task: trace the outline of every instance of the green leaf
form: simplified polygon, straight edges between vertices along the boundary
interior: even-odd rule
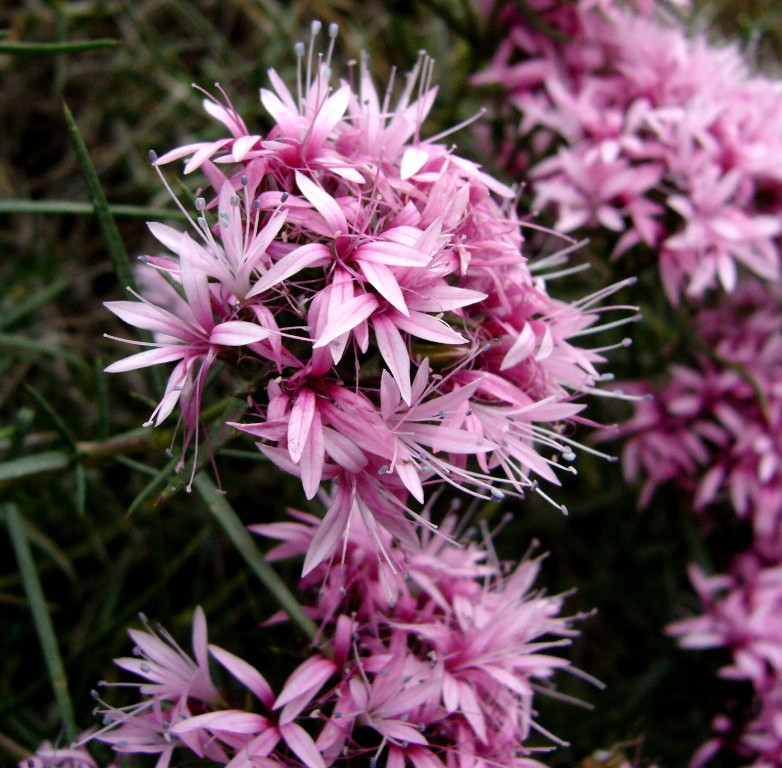
[[[96,208],[92,203],[73,201],[47,200],[8,199],[0,201],[0,214],[31,214],[54,215],[92,215],[96,213]],[[186,221],[184,214],[180,210],[166,209],[156,209],[140,206],[110,204],[108,208],[110,213],[115,217]]]
[[[3,508],[9,532],[18,563],[23,585],[30,607],[47,670],[66,730],[68,741],[74,741],[77,734],[73,707],[69,693],[67,680],[54,629],[30,548],[29,541],[16,505],[7,502]]]
[[[105,241],[108,252],[121,285],[136,290],[137,286],[130,261],[118,231],[112,214],[91,160],[86,146],[81,136],[77,125],[67,105],[63,103],[67,129],[93,206]]]
[[[0,316],[0,329],[3,329],[11,325],[33,310],[46,303],[68,288],[71,282],[69,278],[59,278],[44,288],[38,291],[31,296],[22,301],[16,302],[6,308]],[[0,201],[0,212],[2,212],[3,201]]]
[[[81,359],[70,353],[62,349],[38,340],[12,334],[0,333],[0,348],[6,347],[28,352],[33,352],[59,358],[77,367],[82,367],[86,364]]]
[[[72,459],[65,451],[48,451],[0,463],[0,488],[7,484],[32,476],[36,476],[63,470],[70,466]]]
[[[0,42],[0,54],[30,55],[71,53],[104,48],[113,48],[122,45],[122,41],[110,39],[97,39],[88,41],[50,42]]]
[[[56,411],[43,396],[40,392],[30,385],[25,385],[25,388],[30,396],[34,399],[36,403],[43,411],[74,457],[78,455],[78,449],[75,441],[69,430]]]
[[[269,565],[256,545],[247,529],[233,508],[207,475],[202,472],[195,476],[194,486],[206,505],[210,513],[214,516],[253,572],[267,588],[282,608],[287,612],[291,619],[311,641],[316,636],[317,626],[306,614],[290,590],[273,568]]]
[[[178,460],[176,457],[172,457],[160,471],[155,474],[155,475],[136,497],[130,505],[126,514],[130,516],[146,501],[163,486],[174,473]]]

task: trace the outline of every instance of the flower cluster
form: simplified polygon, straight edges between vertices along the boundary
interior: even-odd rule
[[[431,60],[422,55],[392,109],[389,89],[381,101],[362,58],[356,89],[344,80],[333,90],[329,84],[331,50],[337,30],[332,24],[329,54],[313,66],[313,50],[298,44],[299,76],[295,95],[270,71],[273,90],[261,89],[261,99],[275,125],[265,136],[252,134],[230,103],[207,99],[203,107],[226,127],[231,137],[182,146],[154,160],[157,167],[186,158],[185,174],[202,169],[215,193],[211,202],[200,196],[191,234],[154,222],[151,233],[174,254],[145,256],[155,300],[109,302],[108,308],[126,322],[157,334],[152,348],[109,366],[111,372],[176,361],[163,397],[149,422],[159,424],[180,403],[186,443],[197,437],[200,403],[209,371],[218,358],[245,377],[255,421],[232,424],[259,439],[258,448],[281,469],[300,478],[306,496],[313,499],[323,481],[333,482],[332,503],[305,560],[305,573],[331,554],[355,512],[412,544],[410,497],[423,504],[427,484],[446,482],[485,500],[538,487],[533,475],[558,484],[554,469],[574,459],[573,441],[562,432],[584,407],[575,397],[594,389],[602,350],[575,347],[575,340],[600,329],[596,304],[617,286],[571,304],[553,299],[521,251],[522,238],[512,191],[433,138],[421,139],[420,128],[435,99]]]
[[[535,690],[554,690],[550,677],[569,663],[546,651],[570,642],[574,618],[561,618],[562,599],[532,590],[541,558],[526,557],[515,569],[495,561],[489,539],[482,546],[466,537],[460,547],[441,536],[425,537],[422,547],[409,551],[386,533],[358,525],[351,526],[340,564],[317,566],[303,581],[303,587],[320,587],[311,614],[320,620],[319,649],[290,675],[277,696],[258,670],[224,649],[207,643],[204,615],[198,608],[193,625],[193,661],[164,630],[131,631],[138,657],[118,659],[116,664],[144,679],[138,687],[142,700],[122,709],[99,702],[105,728],[89,737],[110,744],[117,753],[159,753],[158,768],[165,768],[177,747],[231,768],[353,765],[357,759],[402,768],[407,762],[417,768],[502,765],[523,768],[541,766],[526,743],[532,728],[561,744],[535,721],[532,703]],[[308,552],[320,521],[316,517],[294,512],[297,521],[257,526],[256,532],[281,540],[270,560]],[[210,656],[258,701],[253,710],[231,708],[210,678]],[[446,518],[443,528],[453,538],[461,537],[456,517]]]
[[[641,503],[647,503],[657,486],[672,479],[693,494],[695,508],[700,509],[719,500],[728,500],[739,517],[752,522],[756,549],[772,560],[782,560],[782,302],[782,290],[759,282],[746,283],[717,307],[699,314],[694,328],[702,346],[697,367],[673,366],[670,380],[659,391],[638,383],[636,389],[654,393],[654,398],[637,402],[635,416],[620,427],[619,434],[629,437],[623,449],[624,470],[628,480],[646,477]]]
[[[693,565],[690,578],[703,604],[703,614],[671,625],[668,632],[679,638],[681,646],[692,649],[725,648],[733,654],[733,664],[720,671],[723,677],[750,682],[755,692],[755,714],[749,723],[735,722],[722,714],[714,720],[715,737],[700,748],[692,764],[702,765],[724,746],[753,762],[756,768],[778,765],[782,750],[782,626],[779,621],[782,592],[782,406],[782,292],[778,287],[755,281],[744,284],[712,310],[701,310],[696,319],[694,333],[700,344],[697,367],[673,367],[669,381],[658,391],[638,383],[636,391],[653,392],[653,399],[638,402],[635,417],[620,427],[619,433],[629,437],[623,451],[624,471],[629,480],[646,477],[641,503],[646,505],[659,484],[673,480],[686,490],[698,512],[725,501],[752,529],[752,544],[748,551],[735,557],[727,574],[707,577]]]
[[[723,678],[750,682],[756,692],[755,713],[750,722],[738,725],[725,716],[715,718],[713,726],[718,735],[703,745],[693,759],[692,765],[696,768],[706,762],[720,749],[727,746],[745,758],[751,759],[753,768],[770,768],[779,764],[782,759],[782,597],[782,564],[766,565],[755,554],[744,554],[734,561],[731,574],[707,577],[695,567],[691,567],[691,578],[704,607],[704,615],[676,622],[668,627],[669,634],[678,637],[682,647],[699,650],[723,647],[732,653],[732,663],[719,671]]]
[[[658,255],[661,278],[670,301],[677,304],[682,293],[696,299],[718,283],[728,292],[736,286],[738,264],[767,279],[780,279],[779,237],[782,232],[782,82],[751,73],[738,47],[717,47],[701,36],[688,34],[678,21],[660,18],[652,3],[644,3],[641,12],[622,9],[616,3],[584,0],[572,4],[538,0],[529,4],[544,22],[533,29],[511,4],[501,5],[500,18],[510,29],[489,68],[474,78],[474,83],[497,83],[507,90],[509,101],[523,113],[518,133],[528,141],[528,152],[520,158],[507,158],[525,171],[532,163],[530,187],[538,208],[552,207],[562,232],[588,227],[616,233],[615,257],[640,243]],[[552,37],[546,26],[560,34]]]

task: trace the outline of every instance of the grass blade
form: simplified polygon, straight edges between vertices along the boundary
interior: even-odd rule
[[[122,45],[122,41],[111,39],[97,39],[88,41],[48,42],[0,42],[0,54],[19,54],[24,55],[55,54],[71,53],[104,48],[113,48]]]
[[[112,214],[86,147],[74,118],[67,105],[63,103],[67,129],[84,179],[87,187],[90,199],[95,211],[104,240],[118,278],[122,287],[129,287],[136,290],[137,286],[130,261],[118,231]]]
[[[317,633],[317,626],[306,614],[288,587],[265,559],[237,514],[206,473],[202,472],[195,476],[194,486],[212,514],[240,553],[249,567],[267,588],[282,608],[287,612],[291,619],[311,641]]]
[[[31,296],[22,301],[16,302],[7,307],[0,316],[0,329],[4,329],[16,322],[30,312],[36,309],[40,306],[48,302],[64,291],[70,286],[71,282],[70,278],[59,278]],[[0,201],[0,213],[2,208],[2,201]]]
[[[0,463],[0,488],[17,481],[33,476],[38,476],[63,470],[70,466],[72,457],[63,451],[48,451]]]
[[[77,735],[73,708],[68,689],[67,680],[54,629],[48,610],[23,523],[16,506],[12,503],[5,503],[3,507],[8,528],[19,567],[25,592],[28,600],[49,676],[65,727],[68,739],[73,742]]]
[[[22,351],[39,353],[59,358],[77,367],[84,367],[85,363],[79,358],[66,351],[35,339],[4,333],[0,333],[0,348],[5,347],[14,348]]]
[[[86,202],[59,200],[43,200],[9,199],[0,201],[0,214],[31,214],[54,215],[92,215],[96,214],[96,208],[92,203]],[[186,221],[186,217],[179,210],[169,209],[155,209],[142,206],[112,204],[107,206],[110,213],[115,217]]]

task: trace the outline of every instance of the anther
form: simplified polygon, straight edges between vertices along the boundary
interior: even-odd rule
[[[157,162],[158,158],[158,156],[154,149],[150,149],[148,153],[151,162],[153,163]]]
[[[248,178],[246,175],[242,175],[240,180],[242,185],[242,186],[246,187],[248,184]]]
[[[499,489],[493,488],[492,488],[490,492],[492,497],[493,498],[497,500],[501,500],[505,498],[505,494],[501,491]]]
[[[231,195],[229,199],[231,205],[235,207],[239,205],[239,197],[236,195]]]
[[[294,52],[297,57],[303,57],[306,50],[304,42],[300,41],[297,41],[294,46]]]
[[[311,24],[311,36],[317,36],[322,29],[322,25],[321,21],[317,20],[313,20]]]
[[[195,208],[199,211],[203,212],[206,206],[206,202],[203,197],[199,197],[195,199]]]
[[[334,39],[338,36],[339,28],[339,24],[332,22],[329,26],[328,30],[328,34],[330,38]]]

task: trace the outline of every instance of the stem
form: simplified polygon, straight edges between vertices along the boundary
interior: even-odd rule
[[[15,504],[9,502],[2,506],[18,563],[24,589],[28,600],[49,676],[66,730],[66,735],[71,742],[76,740],[76,730],[74,712],[68,689],[67,678],[59,650],[56,636],[21,517]]]
[[[287,612],[291,619],[309,639],[313,640],[317,632],[317,626],[306,614],[297,600],[280,577],[267,562],[257,547],[246,527],[223,494],[219,492],[211,479],[202,471],[195,477],[194,486],[206,504],[210,512],[217,520],[250,568],[266,587],[282,608]]]

